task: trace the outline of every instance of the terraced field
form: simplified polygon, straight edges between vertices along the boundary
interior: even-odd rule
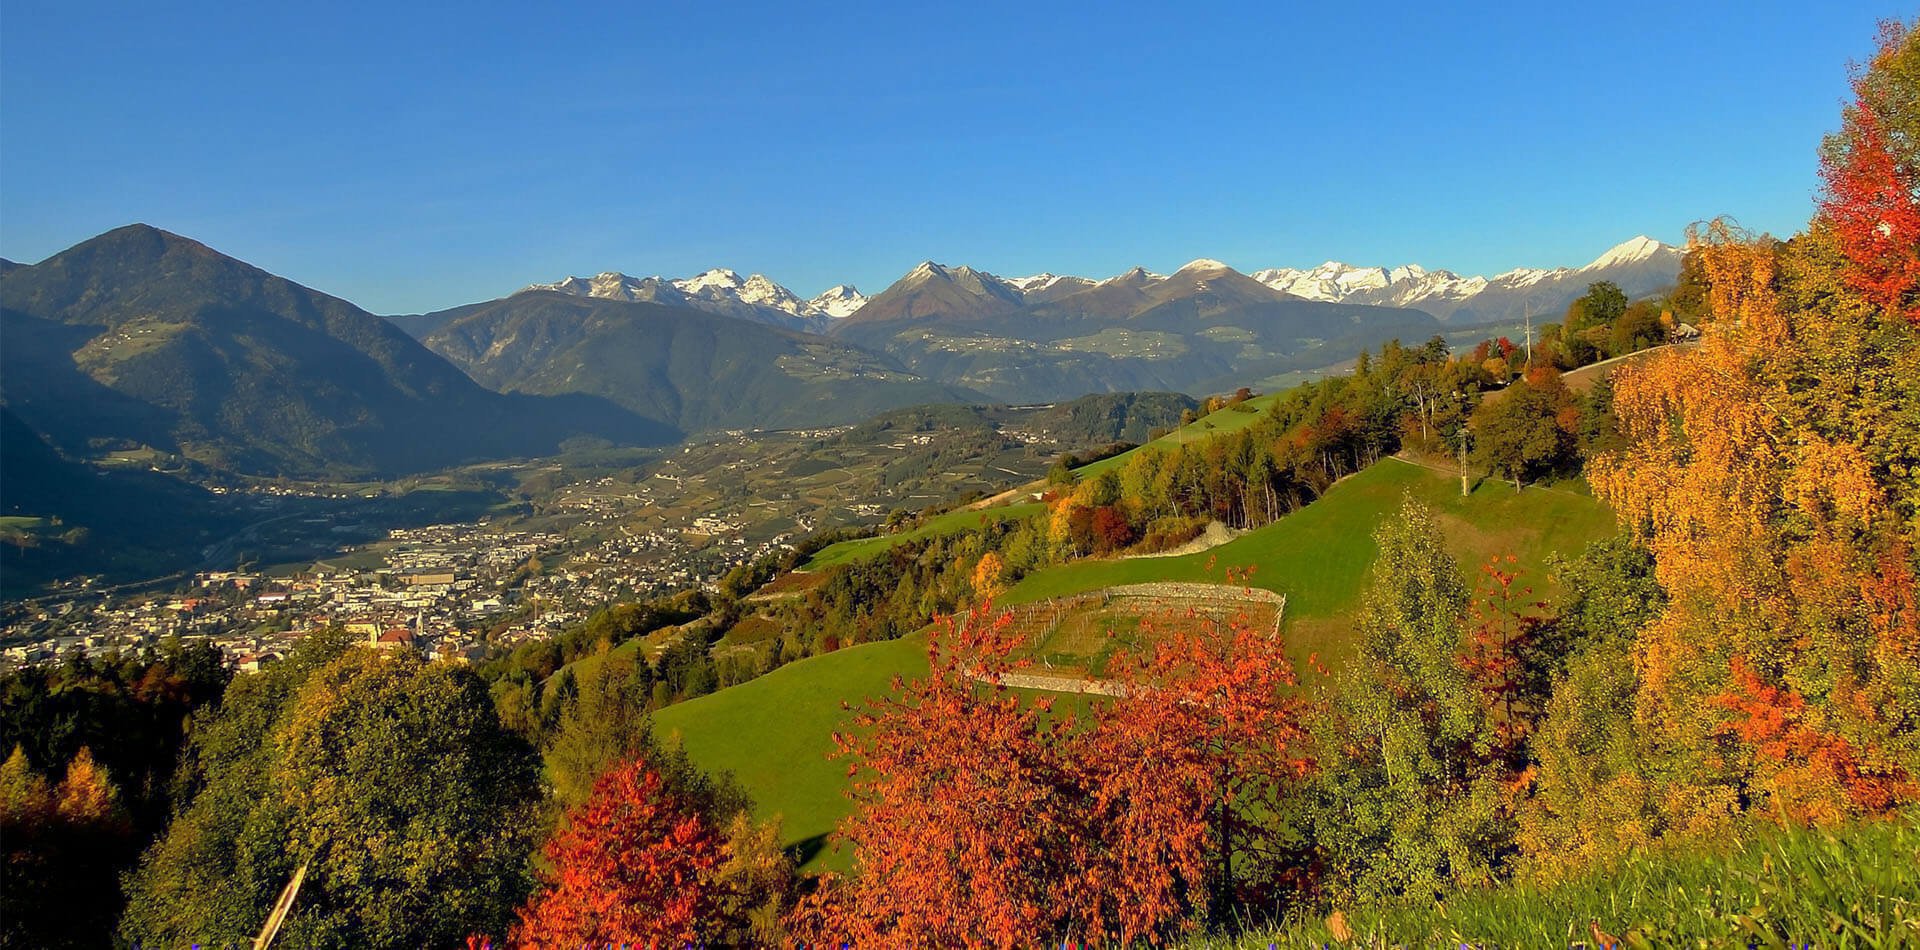
[[[1038,673],[1101,678],[1113,654],[1137,643],[1155,627],[1203,618],[1220,623],[1237,623],[1278,630],[1283,618],[1285,599],[1264,589],[1233,585],[1153,583],[1112,588],[1050,600],[1011,606],[1011,632],[1032,646],[1029,652]]]

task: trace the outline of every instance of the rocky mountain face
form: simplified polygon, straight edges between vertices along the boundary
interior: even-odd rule
[[[1010,280],[967,267],[924,262],[830,330],[832,337],[888,353],[915,373],[1012,401],[1050,401],[1086,393],[1154,389],[1205,393],[1257,381],[1288,371],[1327,365],[1389,338],[1425,339],[1441,328],[1433,316],[1414,310],[1304,300],[1281,292],[1214,260],[1195,260],[1167,276],[1137,268],[1102,282],[1046,274]]]

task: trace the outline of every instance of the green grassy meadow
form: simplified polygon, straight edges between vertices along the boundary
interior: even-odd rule
[[[1613,529],[1611,512],[1580,489],[1534,486],[1516,494],[1510,485],[1487,479],[1468,498],[1460,498],[1457,478],[1400,460],[1386,460],[1340,483],[1320,499],[1276,523],[1207,552],[1182,557],[1080,562],[1038,572],[1017,585],[1005,600],[1014,603],[1157,579],[1224,582],[1224,568],[1258,564],[1251,584],[1288,594],[1288,642],[1301,658],[1310,650],[1333,662],[1344,652],[1348,619],[1374,553],[1372,530],[1410,492],[1436,509],[1456,556],[1470,570],[1493,555],[1512,552],[1536,579],[1549,552],[1570,553]],[[809,869],[845,868],[846,856],[818,850],[820,839],[851,809],[845,797],[845,764],[828,760],[833,732],[848,722],[842,705],[887,692],[893,675],[920,676],[926,669],[923,637],[853,647],[790,664],[752,681],[660,710],[655,719],[661,737],[678,736],[690,756],[705,769],[732,772],[752,796],[762,817],[782,816],[785,842],[802,850]],[[1059,696],[1060,708],[1079,708],[1081,697]],[[1000,512],[1037,511],[1040,506],[1016,506]]]
[[[936,516],[917,528],[899,533],[839,542],[818,551],[801,566],[802,570],[812,571],[871,558],[898,545],[925,538],[956,533],[971,528],[977,528],[989,521],[1008,521],[1032,517],[1046,508],[1038,501],[976,510],[960,509]]]
[[[833,749],[832,733],[846,725],[849,714],[842,706],[887,693],[894,675],[925,675],[925,638],[915,635],[895,641],[857,646],[794,662],[748,682],[660,710],[655,715],[655,730],[662,739],[680,741],[690,757],[705,770],[731,772],[752,795],[761,818],[782,817],[784,844],[801,848],[810,870],[845,869],[847,855],[821,849],[822,839],[851,809],[845,794],[845,764],[826,758]]]
[[[1145,451],[1162,449],[1238,431],[1247,428],[1260,418],[1279,396],[1278,391],[1252,398],[1236,407],[1225,407],[1145,444],[1123,453],[1082,466],[1075,470],[1081,478],[1094,477],[1108,470],[1123,467],[1135,454]]]
[[[1509,484],[1486,478],[1466,498],[1459,495],[1459,478],[1391,457],[1335,485],[1321,498],[1278,521],[1208,551],[1176,557],[1079,561],[1038,571],[1024,578],[1001,599],[1006,604],[1018,604],[1120,585],[1155,581],[1226,582],[1226,568],[1256,568],[1248,584],[1287,595],[1288,638],[1294,647],[1332,660],[1345,653],[1345,625],[1364,585],[1366,571],[1376,553],[1372,535],[1375,525],[1392,514],[1407,493],[1435,509],[1454,555],[1470,573],[1494,556],[1514,555],[1539,594],[1546,594],[1545,559],[1554,551],[1569,555],[1613,530],[1613,514],[1580,484],[1530,487],[1516,493]]]

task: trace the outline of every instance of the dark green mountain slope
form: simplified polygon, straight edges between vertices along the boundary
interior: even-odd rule
[[[746,427],[801,427],[851,422],[893,407],[931,402],[979,402],[980,394],[932,382],[906,371],[893,360],[841,342],[705,312],[646,303],[581,297],[550,291],[528,291],[500,300],[408,319],[412,325],[431,328],[422,341],[485,385],[504,392],[544,394],[579,393],[602,397],[643,416],[665,420],[685,430]]]
[[[49,579],[93,572],[116,578],[153,575],[182,564],[183,555],[239,527],[239,520],[202,488],[140,468],[109,472],[65,459],[8,409],[0,406],[0,515],[7,516],[0,530],[0,595],[13,596]]]
[[[676,435],[668,427],[585,397],[559,402],[502,397],[483,388],[391,324],[350,304],[267,273],[187,239],[140,224],[103,234],[39,264],[7,271],[0,283],[0,398],[27,424],[73,455],[143,445],[184,455],[215,467],[253,474],[386,473],[424,470],[476,459],[551,452],[570,435],[592,435],[621,441],[661,442]]]

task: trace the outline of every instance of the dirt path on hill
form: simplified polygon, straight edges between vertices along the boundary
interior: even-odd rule
[[[1120,560],[1175,557],[1199,553],[1230,542],[1248,532],[1244,529],[1233,529],[1218,521],[1208,522],[1201,535],[1186,543],[1174,548],[1159,552],[1123,555]]]

